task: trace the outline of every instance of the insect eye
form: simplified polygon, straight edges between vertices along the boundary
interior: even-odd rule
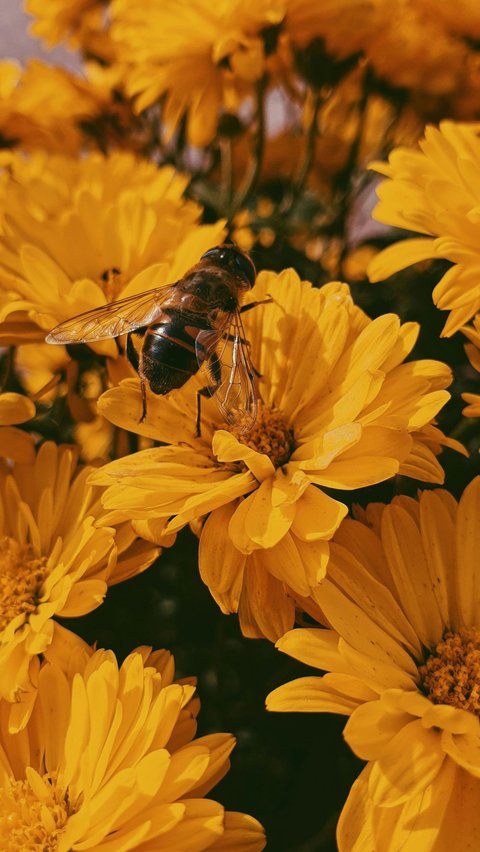
[[[208,258],[214,258],[218,260],[222,260],[224,255],[224,250],[220,247],[215,247],[208,250],[201,255],[201,259]]]
[[[234,254],[234,261],[237,266],[248,280],[251,286],[253,286],[255,281],[256,275],[256,270],[254,265],[250,258],[246,255],[242,253],[235,251]]]

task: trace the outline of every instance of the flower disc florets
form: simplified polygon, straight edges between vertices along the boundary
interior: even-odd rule
[[[480,715],[480,630],[475,628],[464,628],[455,633],[447,632],[442,640],[437,645],[419,671],[422,679],[422,688],[434,704],[448,704]]]
[[[34,612],[38,604],[42,584],[47,574],[46,557],[35,558],[30,547],[26,545],[22,547],[16,540],[8,536],[2,536],[0,540],[0,633],[15,618],[23,614],[27,617]]]
[[[256,420],[252,429],[248,433],[234,427],[225,426],[226,430],[236,437],[239,442],[269,457],[275,468],[281,467],[289,460],[294,448],[294,437],[293,430],[284,414],[280,411],[267,407],[259,400]]]

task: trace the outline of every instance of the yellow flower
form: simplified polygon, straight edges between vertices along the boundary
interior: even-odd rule
[[[137,539],[128,522],[115,529],[105,525],[99,490],[86,484],[92,467],[77,468],[74,448],[47,443],[42,445],[34,460],[13,465],[2,462],[0,470],[0,579],[2,584],[0,634],[0,696],[15,703],[12,707],[12,726],[23,724],[34,699],[39,655],[45,653],[60,628],[52,616],[76,617],[91,611],[101,604],[108,587],[144,570],[154,560],[158,550]]]
[[[480,308],[480,253],[478,241],[478,227],[480,204],[480,141],[473,127],[446,121],[438,128],[428,127],[419,150],[399,148],[390,155],[389,164],[375,164],[375,168],[389,178],[377,190],[380,200],[375,210],[376,218],[387,224],[417,232],[428,236],[409,238],[398,242],[378,254],[369,266],[369,276],[372,281],[378,281],[414,263],[428,259],[445,258],[453,264],[433,290],[433,298],[437,308],[451,311],[442,332],[443,336],[450,336],[474,316]]]
[[[328,673],[324,677],[307,676],[275,689],[266,701],[270,710],[336,712],[349,716],[343,735],[356,754],[369,763],[353,792],[339,831],[340,850],[434,850],[475,847],[478,836],[478,799],[480,772],[479,734],[480,629],[478,553],[479,549],[480,476],[465,489],[459,503],[445,490],[423,492],[417,500],[406,497],[395,498],[389,506],[374,504],[364,512],[365,523],[348,519],[341,526],[332,545],[327,578],[314,590],[311,600],[329,629],[301,628],[289,632],[277,643],[280,650]],[[450,845],[453,827],[444,816],[455,812],[456,782],[475,812],[466,814],[464,839],[476,824],[469,842]],[[374,840],[356,845],[355,831],[363,821],[362,808]]]
[[[209,143],[215,134],[221,109],[231,100],[233,86],[248,87],[263,75],[265,63],[265,50],[261,32],[280,23],[284,12],[284,0],[220,0],[213,4],[207,0],[192,0],[187,4],[180,0],[151,0],[146,4],[137,0],[113,0],[111,5],[112,23],[112,38],[118,42],[122,58],[130,67],[127,89],[130,94],[136,96],[136,108],[141,111],[165,96],[163,119],[170,134],[176,129],[183,116],[187,115],[187,136],[192,145],[203,146]]]
[[[324,38],[328,50],[342,58],[363,49],[374,27],[376,10],[379,4],[377,0],[325,0],[321,3],[313,3],[309,0],[286,0],[286,11],[284,28],[294,45],[304,48],[315,39]]]
[[[65,668],[54,660],[43,663],[38,676],[38,699],[27,728],[11,736],[5,726],[5,703],[1,701],[0,742],[2,753],[0,841],[4,850],[54,849],[58,852],[87,849],[146,852],[153,850],[249,849],[258,852],[266,845],[261,824],[246,814],[225,812],[220,804],[204,797],[229,769],[229,755],[235,743],[232,735],[217,733],[195,739],[197,703],[193,697],[195,688],[189,681],[173,682],[173,658],[166,652],[149,653],[150,648],[137,648],[119,668],[113,652],[100,650],[92,653],[73,643]]]
[[[81,49],[85,53],[102,59],[111,61],[115,56],[115,48],[108,35],[108,21],[105,8],[106,4],[103,0],[52,0],[47,4],[39,0],[26,0],[26,11],[35,19],[31,26],[31,32],[35,36],[43,39],[49,48],[59,43],[66,41],[69,47],[73,49]]]
[[[328,542],[348,510],[345,504],[330,497],[325,489],[352,490],[385,480],[399,472],[431,482],[441,482],[444,474],[428,444],[431,420],[448,399],[449,369],[437,361],[402,362],[414,345],[419,328],[413,323],[402,324],[392,313],[371,321],[353,304],[347,284],[332,283],[318,290],[289,270],[279,275],[262,271],[251,293],[252,301],[265,299],[270,293],[274,301],[244,313],[245,334],[251,342],[252,363],[261,376],[258,382],[259,410],[255,427],[244,436],[226,425],[214,400],[202,401],[201,437],[195,437],[196,393],[209,379],[198,373],[181,389],[161,398],[149,395],[146,421],[138,423],[141,406],[139,383],[130,379],[100,397],[99,409],[114,424],[167,444],[111,463],[93,475],[93,481],[109,486],[103,501],[111,519],[133,518],[137,532],[155,541],[208,514],[200,542],[200,572],[224,612],[240,611],[242,627],[247,635],[278,636],[293,619],[291,591],[304,596],[323,577],[328,557]],[[438,429],[434,438],[446,441]]]
[[[464,347],[468,358],[473,368],[480,373],[480,314],[477,314],[474,318],[472,326],[465,326],[461,328],[462,333],[466,336],[469,341]],[[480,395],[473,393],[462,393],[461,395],[463,400],[468,403],[467,407],[462,412],[465,417],[480,417]]]
[[[35,416],[35,406],[32,400],[18,393],[0,393],[0,443],[2,455],[15,461],[30,462],[34,460],[34,443],[32,437],[27,433],[15,428],[15,424],[26,422]]]
[[[480,832],[478,804],[480,792],[480,780],[452,760],[446,759],[438,773],[425,789],[410,798],[405,802],[392,807],[383,807],[375,804],[370,797],[368,789],[373,763],[367,766],[353,785],[341,814],[337,829],[338,852],[361,852],[366,849],[387,852],[444,852],[451,850],[476,849]]]
[[[79,123],[97,112],[96,99],[85,84],[73,74],[65,69],[54,67],[35,59],[29,61],[24,70],[15,60],[4,60],[0,62],[0,132],[4,146],[20,146],[25,150],[44,150],[54,153],[74,154],[80,150],[84,136]]]
[[[15,174],[4,179],[2,190],[4,197],[12,188],[11,199],[0,236],[3,295],[0,299],[0,329],[5,325],[3,338],[13,343],[32,339],[32,323],[37,329],[37,340],[59,322],[81,312],[179,278],[208,247],[223,240],[223,222],[208,226],[198,226],[202,208],[181,198],[188,179],[167,166],[162,168],[127,153],[115,153],[107,157],[95,154],[76,160],[59,157],[37,159],[31,195],[29,182],[16,183]],[[117,349],[111,340],[96,345],[96,351],[116,357]]]
[[[453,13],[439,17],[436,4],[414,0],[327,0],[321,3],[313,3],[309,0],[286,0],[286,11],[284,29],[295,48],[307,49],[307,57],[313,68],[318,50],[318,64],[326,47],[333,60],[358,55],[379,80],[385,80],[394,86],[412,89],[413,98],[419,90],[434,96],[458,95],[462,98],[466,89],[470,97],[475,97],[474,86],[475,78],[473,66],[476,58],[475,49],[468,46],[464,38],[458,38],[459,31],[472,37],[467,17],[459,27],[460,12],[456,11],[455,22],[451,20]],[[424,110],[426,105],[418,101],[418,107]],[[475,101],[478,109],[478,91]]]

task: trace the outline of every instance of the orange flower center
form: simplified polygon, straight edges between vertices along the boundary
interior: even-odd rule
[[[28,545],[22,546],[14,539],[4,535],[0,540],[0,634],[13,619],[22,614],[27,618],[37,608],[41,587],[47,574],[46,557],[38,558],[33,557],[31,549]]]
[[[251,431],[247,433],[241,433],[239,429],[232,427],[224,427],[229,431],[241,442],[260,453],[266,454],[277,468],[285,464],[292,454],[294,447],[294,439],[293,430],[289,425],[285,416],[281,411],[267,407],[259,399],[256,421]]]
[[[69,812],[64,793],[56,784],[54,778],[48,773],[41,778],[36,773],[32,773],[32,781],[35,786],[35,790],[29,780],[20,780],[8,779],[0,790],[0,847],[9,852],[24,852],[29,849],[33,852],[55,852],[58,848],[58,836],[68,820]]]
[[[447,704],[480,715],[480,631],[475,628],[464,628],[455,633],[447,633],[437,645],[423,666],[419,668],[423,689],[433,703]]]

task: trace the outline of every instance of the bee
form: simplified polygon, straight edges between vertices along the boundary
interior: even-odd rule
[[[182,387],[201,367],[206,371],[208,384],[197,392],[196,435],[200,436],[201,396],[214,395],[226,422],[244,432],[250,431],[255,422],[257,405],[255,387],[256,372],[251,362],[248,342],[245,338],[241,314],[258,304],[270,302],[271,298],[241,306],[242,297],[254,284],[256,276],[255,266],[249,256],[233,245],[223,245],[209,249],[193,267],[178,281],[93,309],[60,323],[46,337],[46,342],[57,344],[88,343],[126,335],[126,356],[140,377],[142,400],[141,422],[145,419],[147,411],[146,384],[154,394],[163,395]]]

